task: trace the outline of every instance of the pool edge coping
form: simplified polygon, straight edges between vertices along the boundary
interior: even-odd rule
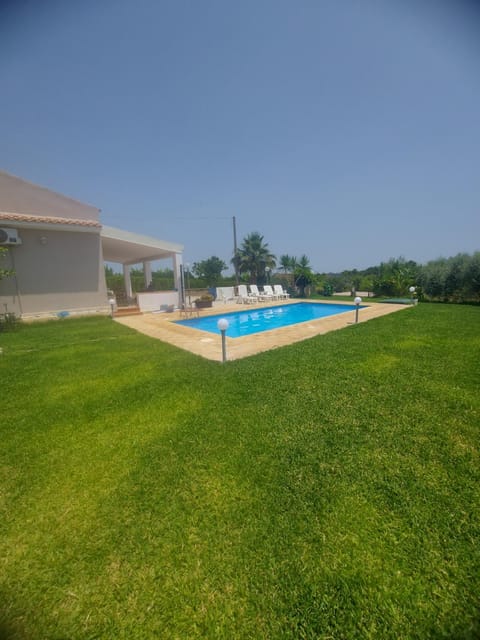
[[[220,312],[203,314],[199,317],[183,318],[171,320],[175,324],[199,331],[203,331],[207,334],[219,336],[218,329],[214,331],[195,326],[196,322],[203,320],[209,317],[214,318],[224,318],[241,313],[247,314],[257,311],[264,311],[281,307],[303,305],[315,305],[343,307],[342,311],[323,316],[289,324],[279,327],[273,327],[250,333],[250,334],[234,336],[228,334],[228,329],[226,337],[236,341],[244,337],[250,337],[259,333],[265,333],[269,331],[275,331],[289,327],[319,320],[335,315],[351,312],[352,304],[345,302],[341,302],[317,300],[295,299],[291,300],[272,301],[277,303],[273,305],[271,300],[260,306],[242,305],[244,308],[239,309],[238,303],[235,309],[231,309]],[[369,306],[362,302],[358,309],[363,309]]]
[[[352,314],[343,313],[265,331],[236,338],[226,336],[227,360],[237,360],[280,347],[285,346],[336,330],[342,329],[354,324],[355,305],[347,302],[341,303],[352,307]],[[198,329],[177,324],[181,314],[177,311],[172,313],[155,314],[150,312],[140,315],[115,318],[115,321],[151,337],[210,360],[218,362],[222,360],[222,352],[220,335]],[[359,324],[394,312],[411,308],[409,305],[376,302],[370,304],[366,301],[362,301],[363,308],[359,310]],[[274,303],[251,305],[248,310],[303,302],[330,304],[340,304],[336,301],[295,299]],[[237,303],[214,307],[202,311],[204,315],[220,316],[224,313],[239,311]]]

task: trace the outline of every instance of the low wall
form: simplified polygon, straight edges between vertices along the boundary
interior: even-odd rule
[[[157,311],[160,310],[161,305],[174,305],[178,307],[180,303],[178,291],[158,291],[154,292],[144,292],[136,294],[138,306],[141,312]]]

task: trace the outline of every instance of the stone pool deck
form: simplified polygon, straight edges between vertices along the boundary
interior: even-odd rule
[[[171,313],[153,313],[115,318],[115,321],[147,335],[211,360],[222,361],[221,337],[211,333],[176,324],[176,320],[183,319],[178,311]],[[355,305],[352,304],[352,312],[300,323],[286,327],[238,338],[226,338],[228,360],[239,359],[265,351],[297,342],[354,324],[355,316]],[[200,310],[201,316],[210,315],[221,315],[225,313],[279,305],[293,304],[301,300],[294,300],[244,305],[234,303],[217,305],[209,309]],[[359,323],[383,316],[410,307],[403,304],[393,304],[371,303],[364,301],[365,308],[359,310]],[[330,302],[321,301],[327,304],[338,304],[337,300]]]

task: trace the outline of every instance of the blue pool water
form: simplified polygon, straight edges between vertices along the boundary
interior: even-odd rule
[[[291,304],[247,310],[216,315],[177,321],[178,324],[214,333],[219,334],[217,323],[220,318],[228,319],[229,327],[226,332],[227,337],[236,338],[317,319],[348,312],[355,314],[355,307],[351,305],[341,304],[299,302]]]

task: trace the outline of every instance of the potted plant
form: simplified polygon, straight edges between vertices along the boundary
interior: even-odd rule
[[[207,308],[212,307],[213,300],[213,296],[209,294],[204,294],[194,301],[194,303],[197,309],[203,308]]]

